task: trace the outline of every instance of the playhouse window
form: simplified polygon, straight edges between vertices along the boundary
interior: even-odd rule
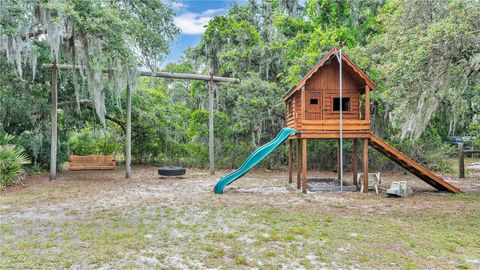
[[[350,98],[345,97],[343,98],[342,99],[342,111],[349,111],[350,109]],[[333,110],[336,111],[340,111],[340,98],[334,98],[333,101]]]
[[[317,105],[318,103],[318,99],[310,99],[310,104],[313,105]]]

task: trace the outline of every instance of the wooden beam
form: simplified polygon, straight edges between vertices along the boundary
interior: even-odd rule
[[[357,139],[353,139],[353,161],[352,159],[353,166],[353,170],[352,168],[353,174],[353,183],[357,188],[358,191],[357,175],[358,177],[358,141]]]
[[[370,88],[367,84],[367,86],[365,86],[365,120],[369,121],[370,123]]]
[[[302,140],[298,139],[296,141],[296,158],[297,166],[296,164],[297,180],[297,189],[300,189],[301,187],[301,153],[300,155],[301,147],[301,141]]]
[[[292,165],[293,157],[293,149],[292,151],[293,145],[293,141],[291,140],[289,140],[289,150],[288,165],[289,177],[289,181],[290,185],[292,183],[293,173],[293,163]]]
[[[74,70],[79,71],[83,67],[79,66],[75,65],[75,66],[68,64],[57,64],[57,69],[60,70],[68,70],[72,71]],[[42,68],[49,69],[53,68],[53,64],[42,64]],[[109,73],[115,71],[112,69],[102,69],[102,72],[105,73]]]
[[[301,131],[303,132],[291,136],[297,139],[339,139],[339,133],[337,132],[309,132]],[[356,138],[359,139],[366,138],[370,138],[370,136],[369,132],[359,132],[349,133],[345,131],[343,133],[343,138],[346,139],[352,139]]]
[[[239,83],[241,79],[235,78],[213,76],[196,74],[178,73],[162,72],[141,71],[140,76],[156,77],[171,78],[178,79],[199,80],[208,81],[212,80],[215,82],[224,82]]]
[[[126,119],[126,150],[126,178],[130,178],[131,176],[131,108],[132,110],[131,101],[131,86],[129,82],[127,85],[127,92],[126,103],[127,109],[126,107],[127,114]]]
[[[142,71],[138,71],[140,76],[153,77],[157,77],[177,79],[197,80],[208,81],[212,80],[216,82],[224,82],[239,83],[240,79],[236,78],[232,78],[226,77],[203,75],[199,74],[179,73],[164,72]],[[67,64],[57,64],[58,69],[63,70],[80,70],[80,67],[71,65]],[[45,68],[51,68],[54,66],[51,64],[43,64],[42,67]],[[101,72],[110,73],[114,71],[111,69],[103,69]]]
[[[364,185],[364,193],[368,193],[368,139],[364,139],[363,142],[363,167]]]
[[[57,123],[58,89],[58,70],[55,62],[52,66],[51,83],[51,142],[50,165],[50,175],[49,179],[53,181],[56,177],[57,157]]]
[[[214,175],[215,174],[215,170],[214,141],[214,83],[213,79],[211,79],[208,83],[208,94],[209,116],[209,147],[210,175]],[[210,74],[210,78],[213,78],[213,76],[211,72]]]
[[[326,119],[324,120],[305,120],[305,123],[309,124],[324,125],[339,125],[339,119]],[[368,123],[368,121],[367,120],[355,119],[343,119],[342,122],[343,124],[348,125],[367,125]]]
[[[306,97],[305,92],[305,87],[302,87],[301,94],[301,122],[302,124],[305,120],[305,116],[306,106],[305,101]]]
[[[307,193],[307,141],[306,139],[302,139],[302,191],[303,193]]]

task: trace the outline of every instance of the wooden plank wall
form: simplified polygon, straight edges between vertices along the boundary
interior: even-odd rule
[[[304,120],[302,124],[302,131],[339,131],[340,129],[339,121],[335,119],[336,120],[324,120],[320,121],[314,120]],[[370,130],[370,123],[365,120],[358,120],[344,119],[342,127],[343,131],[366,131]]]
[[[301,96],[300,91],[296,93],[295,93],[291,98],[286,101],[286,108],[285,121],[286,127],[294,128],[295,129],[299,130],[301,127],[301,117],[302,113],[301,106]]]
[[[343,111],[343,119],[360,119],[360,91],[356,89],[343,89],[343,98],[350,98],[350,111]],[[323,119],[339,119],[339,111],[333,111],[333,98],[339,98],[339,89],[325,89],[324,92],[324,100],[323,104],[325,110],[323,115]]]
[[[339,98],[339,67],[337,61],[333,61],[328,65],[324,66],[306,82],[306,91],[322,91],[322,99],[323,119],[339,119],[339,111],[333,111],[333,98]],[[343,75],[343,98],[350,98],[350,111],[344,111],[343,113],[344,119],[360,119],[360,95],[362,87],[363,87],[362,82],[356,82],[344,68]]]
[[[302,122],[301,124],[302,119],[302,115],[303,113],[301,107],[301,91],[299,91],[294,95],[295,105],[295,126],[294,128],[298,130],[301,130],[302,126]]]
[[[333,109],[334,98],[339,98],[339,76],[338,63],[332,60],[330,64],[322,67],[305,83],[305,107],[306,111],[304,119],[302,116],[302,109],[301,90],[299,90],[290,97],[286,102],[286,108],[285,121],[286,126],[299,130],[304,130],[331,131],[338,130],[338,121],[340,112]],[[361,95],[365,88],[365,83],[358,80],[358,76],[352,75],[348,69],[344,69],[343,74],[343,98],[350,98],[350,111],[343,111],[343,118],[352,122],[344,122],[344,130],[361,131],[369,130],[369,121],[358,121],[362,119],[361,106]],[[310,105],[310,99],[318,99],[319,105]]]
[[[323,66],[307,81],[305,86],[307,91],[311,90],[316,91],[324,89],[339,89],[339,67],[337,61],[333,61],[330,65]],[[354,80],[347,69],[343,69],[343,89],[357,89],[362,88],[364,84],[363,82]]]
[[[293,108],[294,103],[293,105],[294,100],[292,99],[288,99],[285,103],[285,126],[290,128],[294,128],[295,123],[295,119],[294,118],[295,112]]]

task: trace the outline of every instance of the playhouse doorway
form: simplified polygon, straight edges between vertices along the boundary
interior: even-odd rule
[[[308,120],[322,120],[323,118],[323,102],[322,91],[309,91],[305,93],[306,95],[306,101],[305,99],[306,106],[306,110],[305,119]]]

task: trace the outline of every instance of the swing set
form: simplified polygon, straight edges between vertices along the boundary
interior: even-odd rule
[[[208,97],[209,105],[209,144],[210,174],[215,174],[214,149],[214,127],[213,123],[214,109],[214,88],[216,82],[222,82],[239,83],[241,79],[215,76],[211,73],[208,75],[180,73],[145,71],[138,71],[139,76],[152,77],[158,77],[176,79],[199,80],[208,82],[209,93]],[[50,168],[50,180],[56,179],[57,170],[57,129],[58,123],[57,119],[58,99],[58,74],[59,70],[68,70],[78,72],[80,67],[67,64],[62,64],[55,63],[51,64],[43,64],[41,67],[52,70],[51,85],[51,145]],[[126,141],[125,162],[126,178],[131,178],[131,109],[132,105],[131,103],[132,85],[127,84],[126,95]],[[107,156],[101,158],[92,156],[81,161],[77,157],[72,157],[73,164],[83,162],[86,164],[95,164],[96,167],[105,167],[104,164],[111,158]],[[172,173],[181,173],[181,170],[175,170],[171,172],[173,167],[162,167],[162,173],[168,171]],[[105,69],[105,73],[112,72]],[[113,162],[114,158],[109,161]]]

